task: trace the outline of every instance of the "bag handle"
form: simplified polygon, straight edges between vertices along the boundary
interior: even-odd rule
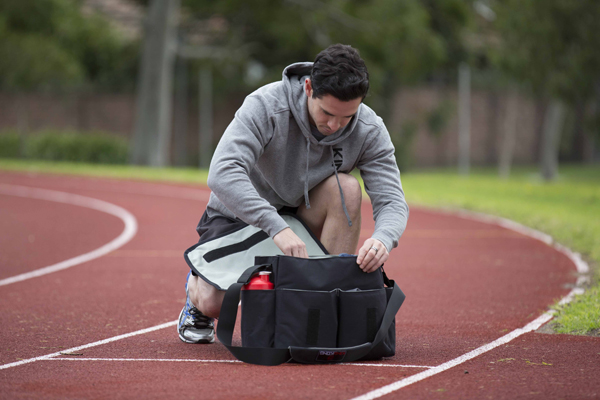
[[[224,298],[217,327],[217,336],[220,342],[238,359],[248,363],[269,366],[278,365],[293,360],[303,363],[327,363],[350,362],[355,361],[365,356],[385,338],[397,312],[403,303],[405,296],[395,282],[388,280],[387,285],[394,288],[386,307],[381,325],[373,341],[352,347],[338,348],[299,347],[293,346],[286,348],[261,348],[232,346],[232,339],[240,297],[241,288],[249,281],[253,274],[259,271],[268,269],[271,265],[263,264],[248,268],[240,277],[227,291]]]

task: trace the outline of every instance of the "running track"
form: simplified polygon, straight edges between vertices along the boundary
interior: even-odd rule
[[[375,398],[544,398],[592,398],[600,396],[600,338],[535,333],[551,303],[569,294],[578,278],[574,261],[553,247],[518,232],[456,215],[412,207],[409,226],[385,269],[408,296],[397,317],[397,354],[393,358],[366,364],[315,366],[289,364],[277,367],[259,367],[236,362],[222,345],[186,345],[178,340],[174,323],[184,302],[183,286],[187,268],[182,257],[183,250],[198,240],[194,229],[209,196],[206,188],[189,186],[0,172],[0,307],[0,397],[5,398],[324,398],[330,399]],[[49,266],[65,266],[65,261],[108,245],[106,254],[62,270],[11,283],[7,279]],[[362,241],[373,231],[369,203],[365,201]],[[60,195],[55,191],[87,197]]]

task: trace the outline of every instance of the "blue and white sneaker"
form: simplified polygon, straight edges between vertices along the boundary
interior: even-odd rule
[[[208,344],[214,342],[214,319],[206,316],[197,309],[190,300],[187,285],[187,281],[192,272],[189,272],[186,281],[186,303],[179,316],[178,329],[179,338],[184,342],[195,344],[199,343]]]

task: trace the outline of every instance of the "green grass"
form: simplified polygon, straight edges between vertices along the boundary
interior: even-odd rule
[[[402,179],[408,203],[439,207],[460,208],[492,214],[510,219],[551,235],[556,241],[582,254],[591,266],[593,275],[597,276],[600,263],[600,166],[562,166],[559,178],[555,183],[543,183],[535,169],[520,168],[515,170],[510,179],[504,180],[497,177],[495,170],[489,169],[475,169],[469,177],[462,177],[451,171],[433,171],[403,174]],[[560,311],[554,321],[558,332],[564,333],[585,334],[595,332],[600,328],[600,284],[596,281],[590,290],[565,307],[554,306]]]
[[[24,171],[34,173],[44,173],[101,177],[120,179],[126,179],[156,181],[187,183],[198,183],[205,184],[208,175],[207,171],[196,169],[198,168],[155,168],[124,165],[105,165],[63,162],[32,161],[4,159],[0,158],[0,170],[11,171]]]
[[[543,183],[534,170],[520,169],[508,180],[499,179],[489,170],[476,170],[467,178],[446,171],[405,174],[401,177],[409,204],[422,204],[439,207],[454,207],[489,213],[511,219],[551,235],[559,242],[577,251],[585,253],[595,261],[600,260],[600,167],[564,167],[558,181],[551,183]]]
[[[556,331],[560,333],[586,334],[591,333],[596,335],[600,334],[599,328],[600,312],[600,287],[597,285],[586,293],[575,300],[566,306],[556,307],[559,311],[559,316],[556,322]]]
[[[544,183],[534,168],[516,168],[508,180],[499,179],[494,169],[474,169],[468,178],[459,176],[452,170],[438,170],[404,173],[402,179],[409,205],[423,205],[437,207],[462,208],[496,215],[511,219],[551,235],[555,240],[584,255],[597,277],[600,263],[600,166],[561,166],[559,179],[552,183]],[[96,176],[124,179],[134,179],[188,183],[206,183],[207,172],[192,168],[172,168],[156,169],[144,167],[114,166],[51,162],[36,162],[0,159],[0,169],[5,170]],[[559,311],[554,323],[559,332],[581,334],[596,332],[600,329],[600,286],[597,280],[587,292],[565,307],[555,306]]]

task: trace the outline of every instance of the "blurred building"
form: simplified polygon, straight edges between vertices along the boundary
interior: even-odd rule
[[[141,38],[143,31],[143,22],[145,13],[145,9],[139,3],[129,0],[84,0],[82,6],[83,13],[90,13],[97,12],[105,16],[111,23],[115,29],[128,38],[133,39]]]

